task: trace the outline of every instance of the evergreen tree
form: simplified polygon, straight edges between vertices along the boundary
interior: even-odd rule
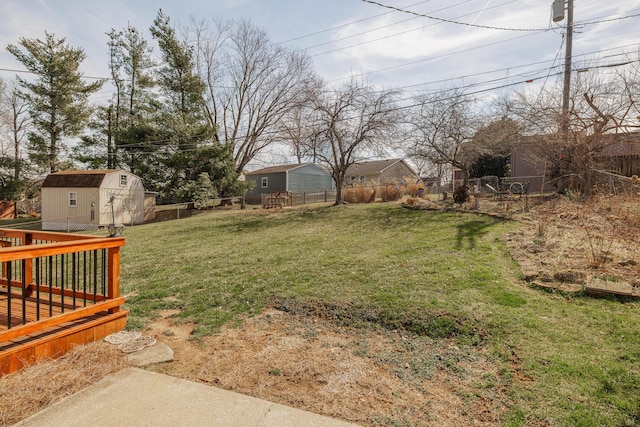
[[[232,189],[237,181],[232,152],[226,147],[214,142],[215,128],[210,122],[205,114],[204,103],[205,84],[195,71],[193,47],[178,39],[175,30],[170,23],[170,19],[160,10],[150,31],[158,43],[164,65],[156,71],[156,80],[162,96],[156,122],[160,124],[157,130],[165,154],[163,162],[165,174],[162,191],[168,195],[176,192],[190,183],[202,181],[202,173],[208,174],[212,186],[221,191]],[[237,188],[242,192],[245,188]]]
[[[132,173],[142,176],[148,172],[149,157],[153,155],[156,138],[153,121],[155,111],[157,107],[150,90],[154,84],[151,70],[155,64],[151,56],[151,50],[147,41],[136,28],[129,26],[120,31],[112,30],[108,33],[109,39],[108,45],[110,58],[109,67],[116,90],[110,108],[110,115],[103,118],[101,128],[107,132],[103,143],[107,143],[108,167],[126,166]]]
[[[29,134],[30,157],[37,165],[48,168],[52,173],[61,167],[60,156],[63,150],[62,139],[78,136],[89,117],[88,98],[103,85],[103,79],[86,84],[78,68],[85,57],[84,50],[67,45],[65,38],[56,39],[53,34],[45,33],[45,40],[20,38],[19,43],[23,49],[15,45],[7,45],[7,50],[31,72],[37,76],[34,81],[17,78],[21,88],[20,96],[28,103],[34,131]]]

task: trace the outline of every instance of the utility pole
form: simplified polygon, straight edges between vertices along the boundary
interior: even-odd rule
[[[567,19],[565,40],[566,48],[565,54],[564,75],[562,106],[561,129],[562,136],[564,144],[568,143],[569,121],[570,84],[571,81],[572,47],[573,25],[573,0],[566,0],[567,8]],[[553,21],[558,22],[564,20],[564,12],[565,0],[555,0],[553,4]]]
[[[112,145],[112,131],[113,133],[112,124],[112,120],[113,106],[109,105],[107,112],[108,116],[107,142],[107,169],[115,169],[115,162],[113,157],[114,155]]]

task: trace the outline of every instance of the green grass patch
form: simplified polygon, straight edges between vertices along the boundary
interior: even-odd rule
[[[640,419],[640,324],[637,303],[612,299],[571,298],[530,289],[517,282],[518,270],[499,237],[519,224],[494,218],[463,213],[404,209],[398,205],[377,203],[334,207],[312,206],[276,212],[254,211],[213,211],[172,222],[156,223],[125,229],[126,240],[122,258],[122,289],[127,296],[130,327],[142,327],[161,310],[179,309],[178,320],[196,323],[194,338],[212,333],[223,325],[259,313],[268,305],[300,315],[319,316],[348,327],[401,330],[420,339],[452,341],[464,355],[477,350],[500,365],[500,375],[489,374],[477,382],[477,394],[500,388],[509,396],[503,425],[636,425]],[[461,376],[455,355],[438,360],[413,350],[403,375],[428,375],[437,365]],[[365,347],[361,355],[371,357]]]

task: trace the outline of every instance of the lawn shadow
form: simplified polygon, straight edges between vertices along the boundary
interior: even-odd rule
[[[468,245],[468,249],[474,249],[476,245],[476,239],[487,233],[489,227],[493,226],[495,223],[477,220],[471,220],[457,225],[456,249],[462,249],[466,242]]]

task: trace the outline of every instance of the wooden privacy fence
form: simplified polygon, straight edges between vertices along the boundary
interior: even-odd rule
[[[125,327],[127,312],[120,309],[125,300],[120,295],[120,249],[124,244],[124,237],[105,237],[37,231],[0,229],[0,374],[13,372],[26,364],[44,357],[58,357],[76,345],[97,340]]]

